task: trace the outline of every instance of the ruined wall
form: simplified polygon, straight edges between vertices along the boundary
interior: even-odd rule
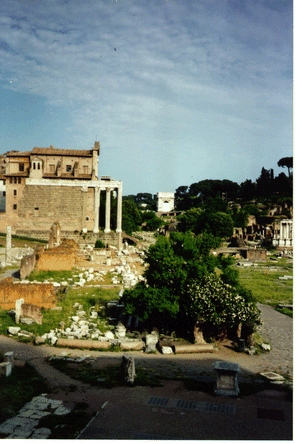
[[[36,255],[34,252],[33,254],[26,256],[23,257],[21,261],[20,268],[20,279],[22,280],[29,276],[30,274],[34,269],[36,262]]]
[[[43,307],[47,309],[55,307],[56,303],[53,284],[27,284],[13,283],[5,281],[0,283],[0,306],[2,310],[7,310],[15,308],[15,301],[19,299],[23,298],[25,304],[32,304],[37,306],[41,308]]]
[[[267,260],[267,251],[262,249],[242,249],[244,250],[240,250],[240,254],[246,259],[251,260]]]

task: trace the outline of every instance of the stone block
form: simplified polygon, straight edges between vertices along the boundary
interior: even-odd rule
[[[162,354],[172,354],[173,352],[173,351],[172,347],[164,346],[162,346],[161,349]]]
[[[147,346],[153,346],[155,347],[159,340],[159,338],[157,334],[155,333],[150,333],[152,334],[147,334],[145,339],[146,345]]]
[[[128,341],[126,340],[121,342],[120,347],[123,350],[141,350],[143,349],[145,345],[143,341],[141,340],[136,340]]]

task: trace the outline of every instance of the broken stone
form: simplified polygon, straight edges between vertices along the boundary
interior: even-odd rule
[[[172,348],[167,346],[162,346],[161,349],[162,354],[172,354],[173,352]]]
[[[21,317],[20,320],[21,323],[23,324],[30,325],[34,324],[34,320],[30,318],[25,317]]]
[[[114,335],[111,331],[107,331],[106,333],[105,331],[105,338],[113,340],[111,339],[114,339]]]
[[[8,327],[8,333],[14,335],[18,333],[19,331],[20,333],[21,328],[19,327]]]

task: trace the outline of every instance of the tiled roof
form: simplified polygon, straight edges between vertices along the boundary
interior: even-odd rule
[[[28,151],[24,152],[16,151],[6,152],[6,157],[26,157],[30,156],[31,152]]]
[[[92,157],[92,150],[70,150],[66,149],[46,148],[39,148],[35,147],[31,152],[30,154],[33,155],[48,155],[67,156],[88,157]]]

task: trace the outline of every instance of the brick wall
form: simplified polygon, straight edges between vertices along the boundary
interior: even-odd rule
[[[44,253],[40,253],[36,265],[36,271],[38,272],[42,270],[53,271],[71,270],[75,265],[75,252],[71,251],[70,252],[64,251],[59,252],[47,251],[42,252]]]
[[[15,308],[15,300],[23,298],[25,304],[32,304],[37,306],[41,308],[43,307],[47,309],[55,307],[56,303],[53,284],[26,284],[3,282],[3,280],[0,284],[0,306],[2,310],[7,310]]]

